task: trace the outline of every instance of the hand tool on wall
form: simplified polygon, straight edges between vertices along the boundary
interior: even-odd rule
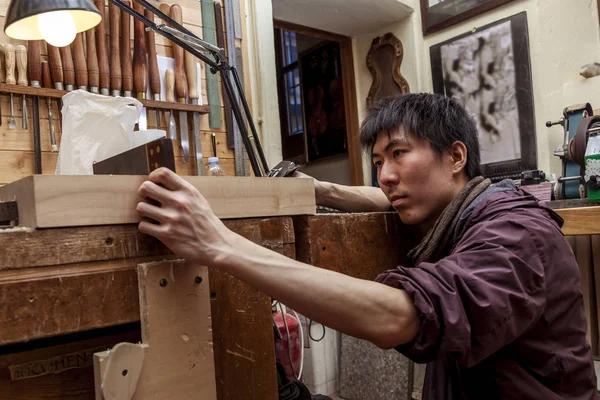
[[[63,70],[60,52],[58,48],[47,43],[48,55],[48,59],[51,78],[54,84],[54,88],[58,90],[63,90]]]
[[[17,78],[17,84],[21,86],[28,86],[27,73],[27,48],[23,45],[16,45],[15,48],[15,53],[18,77]],[[22,97],[22,129],[27,130],[28,128],[28,110],[26,98],[24,94]],[[39,82],[37,82],[37,87],[39,87]],[[32,42],[29,43],[30,47]]]
[[[72,91],[74,87],[75,81],[75,74],[72,53],[70,45],[59,48],[60,52],[62,65],[63,69],[64,87],[66,91]]]
[[[121,10],[114,4],[110,2],[109,9],[110,37],[110,83],[112,96],[120,96],[122,87],[120,53],[119,42],[120,44],[119,31]]]
[[[58,151],[55,135],[53,123],[52,105],[52,101],[51,97],[47,97],[46,102],[48,110],[49,126],[49,131],[52,151],[54,152]],[[46,61],[42,61],[42,86],[45,88],[52,88],[52,81],[51,77],[49,63]]]
[[[90,29],[85,32],[86,40],[86,49],[87,47],[86,57],[88,76],[88,80],[89,88],[90,92],[94,93],[99,94],[99,72],[98,57],[96,49],[95,29]]]
[[[28,70],[30,82],[30,85],[34,87],[40,87],[41,78],[40,48],[39,41],[28,41],[28,52],[27,56],[28,62]],[[41,146],[40,129],[39,99],[38,95],[32,96],[33,110],[34,143],[34,156],[35,174],[42,174]]]
[[[2,54],[4,50],[4,45],[0,44],[0,83],[5,83],[5,62],[4,57]],[[2,126],[2,115],[1,106],[0,109],[0,126]]]
[[[175,103],[174,82],[174,71],[171,69],[166,69],[165,74],[166,96],[166,101],[171,103]],[[174,116],[174,111],[170,110],[165,112],[166,120],[168,127],[167,131],[169,139],[176,140],[176,126]]]
[[[107,52],[105,19],[106,15],[105,0],[95,0],[95,3],[102,17],[102,22],[95,26],[96,47],[98,54],[97,54],[99,66],[99,79],[100,93],[104,95],[109,95],[110,78],[108,54]]]
[[[175,92],[179,103],[187,103],[187,81],[185,71],[184,48],[173,44],[173,50],[175,61]],[[187,119],[187,113],[183,111],[178,111],[180,126],[180,139],[184,157],[184,163],[189,162],[189,135]],[[182,24],[182,8],[177,4],[172,4],[170,11],[170,17],[177,23]]]
[[[197,58],[187,51],[185,54],[185,67],[188,86],[188,96],[191,103],[198,105],[199,103],[199,96],[197,88],[198,79],[197,68]],[[192,116],[193,118],[193,130],[192,128],[197,165],[197,175],[199,176],[203,175],[202,148],[200,134],[200,116],[198,112],[193,112]]]
[[[4,45],[5,60],[6,72],[6,83],[10,85],[16,85],[15,72],[15,50],[14,45],[9,43]],[[14,98],[13,93],[10,93],[10,112],[9,129],[16,129],[16,123],[14,115]]]
[[[122,88],[124,97],[131,97],[133,88],[133,78],[131,52],[131,17],[128,13],[121,12],[121,42],[120,48],[122,79]],[[125,0],[122,2],[128,6],[130,5],[129,0]]]
[[[134,41],[133,64],[133,71],[134,89],[137,99],[145,99],[148,85],[148,75],[146,51],[145,38],[145,30],[143,22],[136,19],[134,22]],[[147,128],[146,107],[143,107],[138,124],[140,130],[146,130]],[[134,1],[133,6],[135,10],[143,14],[144,10],[143,6]]]
[[[152,93],[153,100],[160,101],[161,85],[156,51],[155,34],[151,29],[146,32],[146,40],[149,68],[149,80],[151,95]],[[156,123],[157,129],[160,129],[160,110],[156,108]],[[154,14],[149,10],[145,10],[145,17],[154,22]]]
[[[235,148],[233,117],[231,106],[231,103],[228,96],[224,95],[223,98],[224,115],[227,144],[228,148]],[[225,34],[224,33],[222,7],[220,3],[214,2],[214,9],[215,25],[217,46],[224,49],[226,46]],[[207,80],[207,90],[209,85]],[[225,88],[221,89],[225,92]]]
[[[78,33],[73,43],[75,75],[75,81],[78,88],[84,90],[88,91],[88,76],[87,63],[85,57],[85,53],[83,39],[83,33]]]

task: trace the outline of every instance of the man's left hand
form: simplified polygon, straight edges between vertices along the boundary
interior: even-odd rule
[[[178,256],[196,264],[214,266],[216,262],[216,258],[230,248],[233,234],[214,213],[207,201],[195,187],[167,168],[159,168],[151,173],[146,181],[139,188],[139,196],[146,201],[139,202],[136,209],[143,220],[138,224],[140,232],[153,236],[159,240]]]

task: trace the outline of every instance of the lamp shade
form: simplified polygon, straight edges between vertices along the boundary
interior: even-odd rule
[[[7,36],[14,39],[23,40],[40,40],[45,38],[40,33],[38,15],[49,13],[60,11],[69,13],[75,24],[77,33],[85,31],[94,27],[101,21],[102,17],[98,9],[91,0],[12,0],[8,8],[5,22],[4,31]]]

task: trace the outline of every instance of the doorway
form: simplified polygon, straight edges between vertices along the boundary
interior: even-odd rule
[[[302,165],[302,171],[320,180],[349,185],[363,185],[361,151],[358,138],[359,126],[351,38],[281,21],[274,20],[274,27],[278,98],[280,114],[282,148],[283,158]]]

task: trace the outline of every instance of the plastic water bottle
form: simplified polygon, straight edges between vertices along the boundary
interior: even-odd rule
[[[218,161],[219,161],[218,157],[209,157],[208,162],[208,164],[205,170],[205,176],[224,176],[226,175],[224,169],[220,166]]]

